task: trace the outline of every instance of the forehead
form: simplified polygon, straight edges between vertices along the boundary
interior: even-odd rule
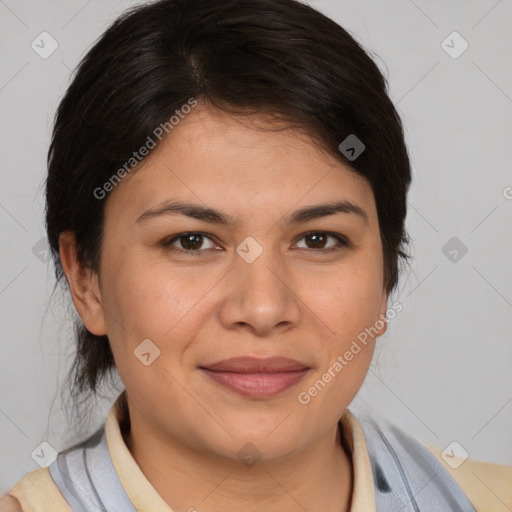
[[[107,207],[110,211],[127,216],[134,221],[144,210],[173,198],[180,198],[214,207],[236,216],[243,212],[247,215],[288,210],[296,206],[345,200],[359,204],[367,210],[370,217],[375,213],[373,193],[367,180],[324,150],[302,130],[279,125],[262,116],[240,117],[199,105],[194,112],[184,117],[152,152],[110,194]]]

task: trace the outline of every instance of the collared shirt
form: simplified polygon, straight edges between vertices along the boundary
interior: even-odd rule
[[[128,419],[125,393],[122,393],[115,402],[109,412],[105,426],[105,433],[110,457],[116,473],[128,497],[137,511],[172,512],[172,508],[164,502],[142,472],[125,443],[122,430]],[[507,512],[512,510],[512,467],[467,459],[456,468],[456,456],[449,466],[441,456],[441,451],[434,446],[424,443],[429,450],[444,466],[462,488],[478,512]],[[347,409],[340,420],[340,428],[350,450],[353,468],[353,488],[351,512],[376,512],[375,488],[367,445],[362,427],[354,415]],[[24,512],[72,512],[52,478],[48,468],[40,468],[28,474],[13,487],[10,494],[18,499]]]

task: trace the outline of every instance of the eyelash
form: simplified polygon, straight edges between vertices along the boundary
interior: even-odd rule
[[[180,252],[190,256],[201,256],[207,249],[193,250],[189,250],[172,247],[172,243],[188,235],[200,235],[208,239],[214,243],[216,243],[212,237],[206,233],[198,231],[193,231],[191,232],[185,232],[174,236],[166,241],[162,242],[163,247],[172,251]],[[325,249],[305,249],[315,252],[319,252],[324,254],[334,252],[350,246],[349,241],[343,236],[339,234],[325,231],[310,231],[300,236],[299,241],[308,236],[317,234],[326,235],[334,238],[338,241],[339,245]]]

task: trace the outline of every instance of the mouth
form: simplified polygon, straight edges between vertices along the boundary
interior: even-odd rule
[[[282,357],[276,357],[261,359],[246,356],[229,359],[198,368],[208,377],[224,387],[242,396],[254,398],[267,398],[275,396],[287,390],[304,378],[311,368],[295,360]]]

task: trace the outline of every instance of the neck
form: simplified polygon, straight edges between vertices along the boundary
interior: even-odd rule
[[[193,511],[207,508],[209,512],[231,512],[243,508],[245,512],[255,512],[263,509],[267,512],[280,512],[284,510],[321,510],[325,512],[349,512],[353,485],[353,470],[350,451],[338,423],[316,442],[292,458],[276,461],[260,461],[250,467],[236,460],[222,458],[215,454],[200,452],[182,444],[171,438],[164,437],[137,415],[131,414],[130,422],[126,423],[124,435],[127,446],[145,476],[164,501],[175,510]]]

